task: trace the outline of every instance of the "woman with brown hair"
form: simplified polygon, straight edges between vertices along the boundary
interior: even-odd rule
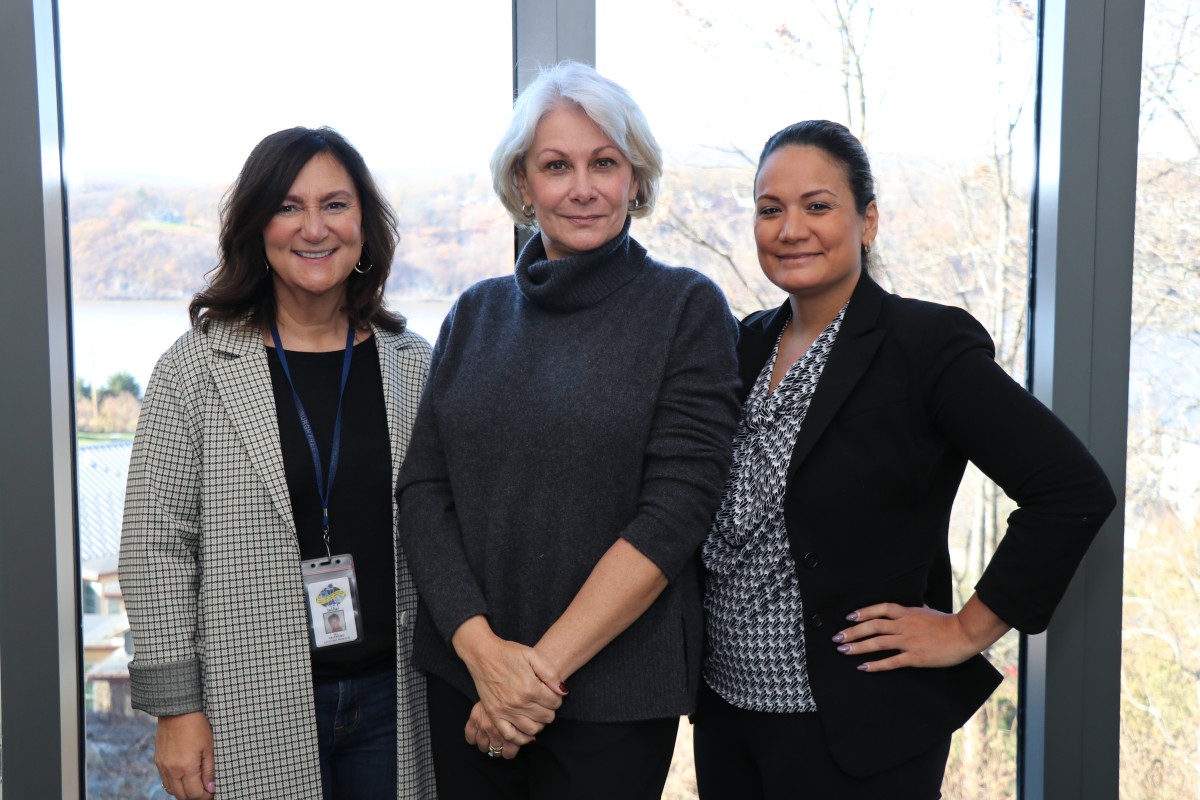
[[[424,678],[409,661],[417,598],[397,541],[393,490],[427,369],[430,346],[384,306],[383,292],[398,237],[395,217],[356,150],[333,129],[292,128],[268,136],[255,147],[223,205],[219,263],[208,286],[190,304],[193,327],[161,357],[150,380],[134,444],[122,536],[120,577],[136,645],[130,673],[134,706],[158,717],[156,760],[165,789],[175,797],[362,798],[429,797],[433,792]]]

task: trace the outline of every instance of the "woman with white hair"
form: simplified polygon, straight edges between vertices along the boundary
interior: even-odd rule
[[[697,553],[721,491],[737,416],[734,322],[719,288],[693,270],[663,266],[629,235],[630,219],[653,210],[662,158],[644,117],[625,90],[581,63],[566,62],[544,71],[516,100],[513,118],[491,161],[495,189],[514,220],[535,232],[518,257],[514,275],[482,281],[462,294],[442,326],[399,486],[402,540],[422,597],[413,659],[431,675],[430,702],[437,781],[441,797],[659,798],[668,772],[679,716],[693,710],[703,640]]]

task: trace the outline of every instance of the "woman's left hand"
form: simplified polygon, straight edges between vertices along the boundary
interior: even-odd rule
[[[514,759],[522,746],[517,742],[504,739],[494,722],[488,716],[481,702],[476,702],[472,709],[464,731],[467,742],[477,747],[481,753],[506,759]]]
[[[959,613],[951,614],[924,607],[910,607],[892,603],[875,604],[852,612],[847,618],[856,624],[841,631],[832,638],[839,652],[848,655],[861,655],[883,651],[898,651],[895,655],[861,664],[858,668],[863,671],[876,672],[908,667],[926,668],[954,666],[983,651],[1011,628],[974,595]]]

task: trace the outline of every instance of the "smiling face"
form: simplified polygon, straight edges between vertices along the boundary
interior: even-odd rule
[[[340,303],[345,291],[345,284],[363,251],[362,217],[353,181],[346,169],[329,153],[318,153],[309,160],[298,174],[287,195],[263,232],[266,257],[270,265],[277,303],[284,306],[305,307],[316,301],[334,298]]]
[[[613,141],[578,106],[567,105],[553,108],[538,123],[533,142],[517,175],[517,183],[524,203],[533,207],[548,258],[556,259],[593,250],[620,234],[628,214],[628,206],[636,196],[638,187],[631,163]]]
[[[862,215],[858,213],[854,196],[847,179],[845,167],[818,147],[787,145],[773,152],[763,161],[755,187],[755,238],[761,267],[770,281],[791,295],[811,296],[829,292],[845,292],[847,299],[856,282],[861,268],[861,247],[872,242],[877,231],[878,211],[872,200]]]

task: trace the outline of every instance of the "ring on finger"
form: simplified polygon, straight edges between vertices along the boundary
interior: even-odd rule
[[[504,749],[504,743],[497,747],[489,742],[487,755],[491,758],[502,757]]]

